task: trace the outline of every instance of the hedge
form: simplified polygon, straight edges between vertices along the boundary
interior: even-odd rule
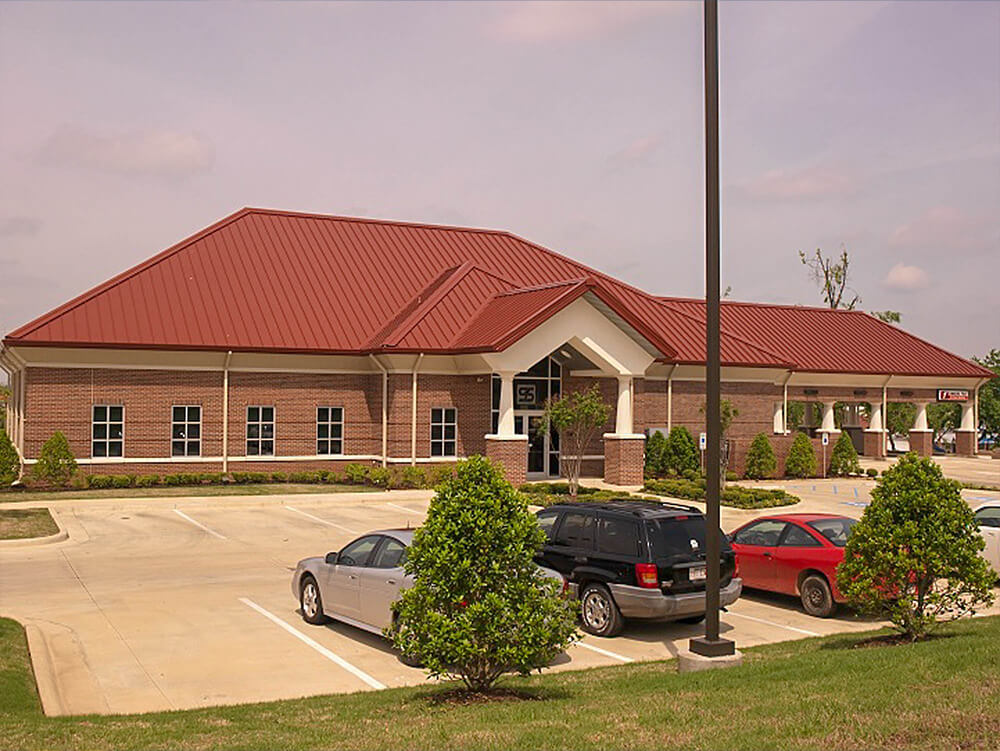
[[[764,508],[797,504],[800,499],[780,489],[749,488],[740,486],[728,486],[723,489],[720,501],[722,505],[747,509]],[[643,489],[651,493],[687,500],[704,501],[706,495],[705,484],[678,479],[648,480]]]

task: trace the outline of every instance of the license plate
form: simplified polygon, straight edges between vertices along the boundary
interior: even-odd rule
[[[693,567],[689,569],[689,581],[704,581],[706,578],[706,568],[703,566],[699,567]]]

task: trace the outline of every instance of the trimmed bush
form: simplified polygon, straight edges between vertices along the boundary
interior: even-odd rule
[[[152,487],[160,484],[161,479],[159,475],[143,475],[136,478],[136,487]]]
[[[393,482],[394,486],[404,488],[424,488],[427,484],[427,478],[426,474],[422,468],[414,466],[409,466],[402,469],[394,478]]]
[[[222,484],[225,480],[225,474],[221,473],[202,473],[198,475],[200,483],[217,484]]]
[[[565,482],[538,482],[522,484],[518,489],[521,492],[531,495],[570,495],[569,484]],[[578,495],[589,495],[598,492],[597,488],[586,486],[580,486],[578,489]]]
[[[264,483],[268,481],[269,477],[268,473],[258,472],[232,472],[231,475],[234,483],[239,484],[251,484]]]
[[[58,430],[46,441],[41,450],[37,461],[33,468],[33,477],[49,485],[61,488],[67,485],[77,470],[77,463],[70,449],[65,435]]]
[[[877,478],[879,473],[876,468],[871,467],[866,470],[865,474],[870,478]]]
[[[722,490],[720,501],[721,505],[747,509],[753,509],[792,505],[798,503],[800,499],[779,489],[773,490],[735,486],[728,486]],[[705,501],[706,491],[704,482],[698,483],[680,479],[662,479],[645,482],[644,490],[659,495],[667,496],[684,500]]]
[[[367,477],[367,468],[363,465],[356,463],[347,464],[344,472],[347,483],[360,485],[366,483]]]
[[[455,465],[438,465],[427,471],[428,477],[428,486],[432,488],[436,488],[443,483],[453,478],[455,471]]]
[[[861,471],[858,455],[850,436],[847,432],[842,432],[834,447],[831,458],[829,473],[834,476],[859,475]]]
[[[288,474],[289,482],[303,484],[315,484],[322,481],[319,473],[310,471],[299,471]]]
[[[662,471],[664,473],[684,476],[686,472],[698,473],[700,468],[699,454],[696,442],[689,431],[684,426],[674,426],[666,440],[663,456]]]
[[[105,489],[113,487],[113,478],[109,475],[91,475],[86,478],[86,483],[88,488],[99,489]]]
[[[795,437],[786,460],[785,473],[787,477],[802,478],[815,476],[817,468],[815,452],[811,441],[805,433],[799,432]]]
[[[275,472],[270,474],[270,481],[277,483],[283,483],[288,481],[288,477],[285,473],[281,472]]]
[[[116,475],[112,477],[112,486],[115,488],[126,488],[134,486],[135,480],[136,479],[134,475]]]
[[[645,458],[644,473],[646,477],[653,478],[661,476],[665,473],[664,464],[666,445],[666,437],[659,431],[654,431],[648,438],[645,445]]]
[[[388,469],[383,467],[371,467],[367,469],[366,477],[367,483],[375,487],[384,488],[389,488],[391,484],[391,475]]]
[[[5,430],[0,429],[0,487],[5,487],[9,486],[17,479],[20,472],[20,459],[14,446]]]
[[[767,434],[760,432],[754,438],[749,447],[745,463],[745,477],[757,480],[771,477],[776,470],[777,464],[774,452]]]
[[[347,484],[346,477],[343,473],[339,473],[334,471],[330,471],[325,473],[324,481],[325,483],[334,484]]]

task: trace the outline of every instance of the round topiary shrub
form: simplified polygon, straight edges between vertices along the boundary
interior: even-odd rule
[[[646,441],[645,450],[645,458],[644,473],[646,477],[653,478],[662,476],[665,472],[665,467],[664,462],[667,440],[661,431],[653,431]]]
[[[57,431],[46,441],[41,450],[32,472],[34,478],[52,486],[61,488],[67,485],[77,470],[77,463],[63,432]]]
[[[785,474],[789,477],[800,478],[811,477],[816,474],[817,465],[815,453],[812,443],[808,436],[804,433],[799,432],[793,440],[785,465]]]
[[[862,474],[857,452],[849,434],[843,431],[833,449],[829,469],[829,474],[835,476],[844,476]]]
[[[776,470],[777,464],[774,452],[767,435],[762,432],[755,436],[749,447],[745,462],[745,477],[757,480],[771,477]]]
[[[17,480],[20,472],[20,459],[14,446],[7,434],[4,430],[0,429],[0,487],[5,487],[9,486]]]
[[[665,445],[662,464],[663,472],[683,476],[688,472],[698,472],[700,468],[700,462],[698,448],[690,432],[684,426],[675,426],[670,432]]]

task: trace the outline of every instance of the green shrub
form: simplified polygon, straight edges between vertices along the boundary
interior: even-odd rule
[[[184,484],[183,478],[182,474],[174,473],[172,474],[168,474],[163,477],[163,484],[170,486],[179,486]]]
[[[399,471],[393,479],[393,485],[397,487],[406,488],[424,488],[427,484],[427,478],[426,474],[422,468],[414,466],[408,466]]]
[[[798,503],[800,499],[779,489],[773,490],[735,486],[728,486],[722,490],[720,501],[721,505],[740,508],[751,509],[791,505]],[[704,483],[696,483],[681,479],[662,479],[645,482],[644,490],[651,493],[685,500],[704,501],[706,494]]]
[[[111,488],[113,485],[113,478],[109,475],[91,475],[86,478],[87,488],[102,489]]]
[[[687,472],[699,472],[700,462],[698,449],[694,439],[689,431],[684,426],[674,426],[670,432],[665,444],[662,472],[682,476]]]
[[[569,484],[565,482],[539,482],[522,484],[518,489],[521,492],[531,495],[569,495],[570,491]],[[578,495],[587,495],[596,493],[598,489],[593,487],[585,486],[578,487]]]
[[[456,465],[449,464],[439,465],[433,467],[427,471],[428,477],[428,486],[432,488],[436,488],[443,483],[451,480],[454,476]]]
[[[785,473],[788,477],[802,478],[815,476],[817,466],[814,448],[810,439],[805,433],[799,432],[795,437],[786,460]]]
[[[777,469],[777,463],[774,452],[767,434],[760,432],[754,438],[749,447],[745,462],[745,477],[757,480],[771,477]]]
[[[576,639],[576,603],[560,595],[560,585],[542,576],[532,559],[545,538],[523,495],[515,491],[492,463],[482,457],[473,457],[459,464],[454,478],[441,484],[408,552],[405,570],[415,580],[394,606],[397,626],[387,633],[394,645],[410,658],[423,664],[432,677],[459,678],[472,692],[485,692],[505,673],[527,674],[547,665]]]
[[[331,484],[347,484],[347,480],[345,474],[332,471],[328,471],[325,475],[324,482]]]
[[[161,479],[159,475],[143,475],[136,478],[136,487],[152,487],[158,485]]]
[[[35,478],[49,485],[56,487],[65,487],[77,471],[77,463],[69,447],[68,441],[62,432],[57,431],[44,443],[32,473]]]
[[[665,472],[665,456],[667,440],[661,431],[653,431],[651,435],[647,438],[645,446],[644,475],[650,478],[661,477]]]
[[[112,477],[112,486],[115,488],[128,488],[134,486],[136,478],[134,475],[116,475]]]
[[[221,473],[199,473],[199,480],[201,483],[216,484],[222,484],[225,480],[225,474]]]
[[[367,467],[357,463],[350,463],[346,465],[344,472],[347,483],[352,484],[365,484],[367,477]]]
[[[371,467],[367,469],[366,476],[367,483],[375,487],[384,488],[389,488],[391,481],[391,475],[388,469],[383,467]]]
[[[283,483],[288,481],[288,477],[285,473],[281,472],[275,472],[270,474],[270,481],[278,483]]]
[[[878,478],[879,471],[875,468],[871,467],[866,470],[865,474],[870,478]]]
[[[264,483],[268,481],[270,477],[269,473],[259,472],[232,472],[231,475],[233,482],[237,484],[251,484]]]
[[[288,478],[290,482],[302,484],[314,484],[322,481],[319,473],[312,471],[297,471],[289,474]]]
[[[18,477],[20,473],[20,459],[14,446],[7,434],[5,430],[0,429],[0,487],[6,487],[12,484]]]
[[[885,473],[872,490],[871,501],[849,538],[836,576],[839,588],[853,606],[866,613],[888,618],[895,628],[912,640],[920,639],[940,624],[975,612],[978,606],[987,606],[993,601],[992,586],[996,576],[980,553],[985,545],[969,505],[961,497],[961,483],[945,478],[937,463],[910,452]]]
[[[833,449],[829,469],[829,474],[836,476],[859,475],[861,471],[858,455],[850,436],[847,432],[842,432]]]

